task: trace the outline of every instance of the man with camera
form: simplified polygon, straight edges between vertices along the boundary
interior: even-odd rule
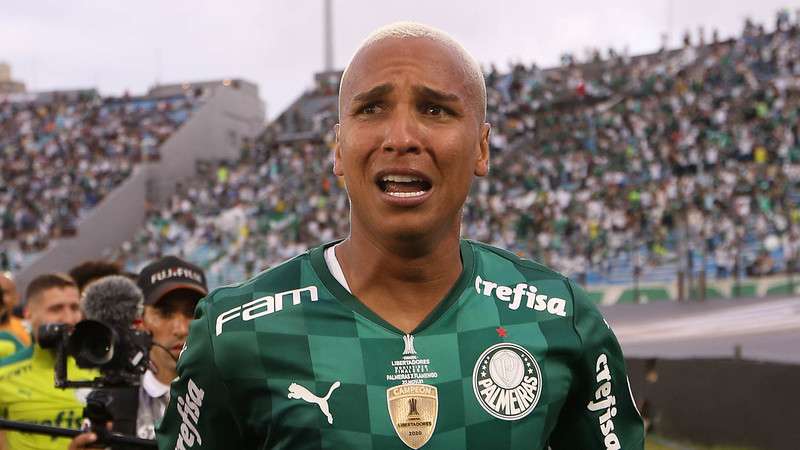
[[[59,324],[74,325],[81,319],[78,290],[73,280],[65,274],[50,273],[38,276],[29,283],[26,291],[25,318],[30,322],[33,332],[34,345],[6,359],[0,369],[0,416],[11,420],[65,428],[79,429],[87,392],[81,389],[58,389],[54,387],[55,354],[53,349],[43,347],[39,340],[40,326],[48,324]],[[34,449],[41,450],[66,448],[69,440],[42,435],[16,432],[0,432],[0,449]],[[75,378],[85,379],[94,377],[94,372],[79,369],[72,360],[68,360],[68,372]]]
[[[199,300],[207,294],[206,280],[202,269],[179,258],[172,256],[165,256],[143,268],[138,277],[138,285],[144,297],[144,312],[142,320],[143,328],[152,335],[152,346],[149,353],[150,367],[141,378],[138,399],[136,426],[136,437],[147,439],[155,439],[155,425],[162,417],[169,400],[169,387],[171,381],[177,376],[176,365],[188,335],[188,327],[193,317],[194,309]],[[84,433],[73,440],[70,446],[71,450],[81,449],[95,442],[97,438],[94,433]]]

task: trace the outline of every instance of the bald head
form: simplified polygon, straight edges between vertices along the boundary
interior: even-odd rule
[[[469,97],[468,101],[475,111],[479,122],[485,121],[486,111],[486,91],[485,82],[481,68],[475,60],[461,45],[445,32],[426,25],[410,22],[398,22],[383,27],[375,31],[367,37],[355,53],[346,68],[341,79],[339,101],[340,121],[342,113],[354,94],[352,87],[357,78],[368,68],[364,66],[369,64],[369,58],[365,57],[370,50],[389,40],[428,40],[438,48],[442,57],[451,63],[453,71],[462,77]]]

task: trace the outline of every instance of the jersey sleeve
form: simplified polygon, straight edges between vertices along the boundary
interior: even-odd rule
[[[235,417],[225,384],[215,363],[214,353],[209,326],[208,310],[211,305],[204,299],[198,306],[194,320],[191,324],[188,339],[177,366],[178,377],[171,384],[170,401],[163,418],[156,431],[159,450],[200,450],[242,448],[241,441],[241,428]]]
[[[569,286],[573,293],[574,303],[574,326],[581,344],[581,352],[573,367],[574,375],[571,389],[550,439],[550,445],[553,450],[581,449],[586,450],[642,450],[644,446],[644,430],[642,420],[635,405],[630,389],[622,352],[615,336],[597,309],[590,301],[584,290],[570,281]]]

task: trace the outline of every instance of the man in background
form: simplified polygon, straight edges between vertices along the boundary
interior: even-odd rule
[[[83,293],[86,286],[92,282],[103,277],[113,275],[122,275],[122,269],[118,263],[102,260],[88,260],[70,269],[69,273],[70,277],[74,280],[78,288],[79,292]]]
[[[165,256],[143,268],[139,275],[138,284],[144,295],[145,304],[143,322],[144,328],[153,335],[153,345],[150,352],[151,368],[143,376],[140,392],[137,425],[137,437],[151,439],[155,439],[155,423],[161,420],[169,400],[170,382],[177,377],[177,361],[188,337],[189,324],[193,318],[195,308],[200,299],[207,295],[207,286],[204,272],[198,267],[174,256]]]
[[[39,342],[40,326],[48,324],[58,324],[75,325],[81,318],[78,289],[74,281],[66,274],[50,273],[35,277],[26,289],[24,313],[32,328],[34,345],[6,359],[0,367],[0,416],[6,419],[65,428],[80,428],[87,389],[57,389],[54,385],[55,351],[41,346]],[[0,449],[29,450],[65,449],[69,443],[68,439],[10,431],[0,433]],[[71,358],[68,362],[68,372],[71,379],[93,379],[97,373],[78,368]]]
[[[16,336],[10,332],[5,330],[0,330],[0,362],[4,358],[8,357],[21,350],[25,347]],[[0,318],[6,318],[8,315],[8,311],[5,306],[4,301],[4,294],[2,290],[0,290]]]
[[[137,283],[144,296],[144,304],[143,327],[153,336],[153,345],[150,351],[151,368],[142,377],[139,391],[137,421],[137,437],[147,439],[155,439],[155,424],[162,418],[169,399],[170,382],[177,377],[177,361],[188,337],[189,324],[192,320],[195,308],[199,300],[207,294],[206,274],[199,267],[173,256],[165,256],[144,267],[139,274]],[[86,433],[75,438],[69,449],[74,450],[84,448],[96,440],[94,433]]]
[[[20,318],[14,316],[13,311],[18,302],[18,295],[16,285],[12,279],[9,272],[0,273],[0,341],[12,343],[15,347],[19,345],[26,347],[31,345],[31,340],[29,332]],[[9,354],[3,354],[1,347],[0,349],[0,358],[7,356]]]

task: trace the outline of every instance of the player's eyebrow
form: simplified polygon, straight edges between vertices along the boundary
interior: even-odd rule
[[[414,90],[417,94],[419,96],[423,98],[438,102],[450,103],[451,102],[459,102],[461,99],[461,97],[454,93],[441,91],[425,86],[414,86]]]
[[[388,83],[386,83],[374,87],[364,92],[358,94],[353,97],[351,103],[366,103],[370,101],[378,99],[390,93],[394,90],[394,86]]]

